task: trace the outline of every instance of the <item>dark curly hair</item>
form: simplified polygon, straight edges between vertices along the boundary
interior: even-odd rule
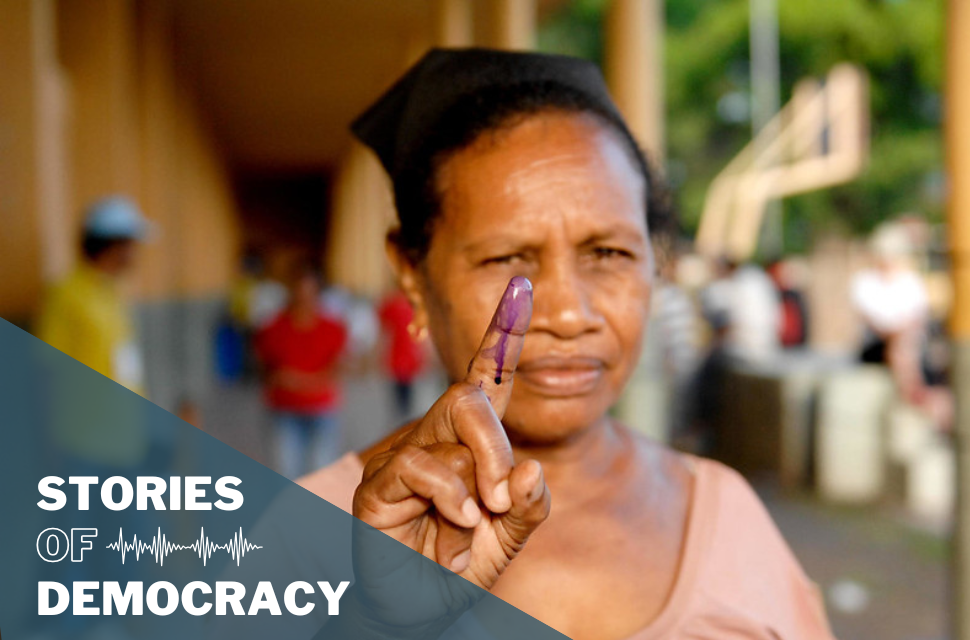
[[[435,224],[441,212],[441,195],[437,181],[438,172],[448,159],[474,142],[483,134],[513,126],[530,116],[546,112],[560,112],[590,115],[618,135],[645,184],[647,226],[654,244],[663,247],[676,233],[676,225],[665,186],[621,118],[588,95],[572,87],[553,81],[538,81],[489,87],[463,97],[445,112],[431,132],[404,160],[392,176],[394,196],[400,226],[389,233],[389,238],[412,264],[420,263],[428,251]]]

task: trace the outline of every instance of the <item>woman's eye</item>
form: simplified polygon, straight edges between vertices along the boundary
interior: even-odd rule
[[[624,249],[609,247],[598,247],[593,250],[594,255],[598,258],[608,259],[615,258],[626,258],[631,259],[635,256],[631,252]]]
[[[507,255],[497,256],[484,259],[481,264],[483,265],[500,264],[511,264],[521,259],[521,255],[517,254],[511,254]]]

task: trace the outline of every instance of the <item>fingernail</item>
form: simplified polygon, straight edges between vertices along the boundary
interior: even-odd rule
[[[544,483],[541,477],[537,479],[537,480],[535,485],[528,495],[528,499],[530,502],[534,502],[540,498],[543,493],[544,489]]]
[[[454,573],[460,573],[469,567],[470,559],[470,550],[466,550],[454,558],[451,563],[450,568]]]
[[[531,465],[538,467],[534,488],[529,492],[528,499],[530,502],[534,502],[540,498],[544,492],[545,488],[544,475],[542,469],[541,464],[536,461],[532,461]]]
[[[493,494],[494,508],[498,513],[502,513],[508,510],[511,506],[511,499],[509,489],[509,484],[508,480],[504,480],[497,485]]]
[[[510,281],[497,310],[495,320],[498,327],[506,332],[517,333],[523,333],[527,330],[531,318],[533,290],[531,282],[523,276],[515,276]]]
[[[462,503],[461,510],[465,523],[470,527],[477,526],[481,518],[481,510],[475,501],[470,497]]]

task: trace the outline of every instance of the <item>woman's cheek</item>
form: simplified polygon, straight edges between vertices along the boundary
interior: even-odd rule
[[[650,280],[635,270],[619,270],[600,279],[594,286],[597,298],[597,306],[616,336],[622,354],[628,359],[639,354],[639,347],[649,314],[652,289]]]
[[[463,304],[451,307],[451,312],[444,320],[443,330],[449,336],[448,348],[445,352],[451,359],[449,372],[453,378],[459,379],[465,375],[469,362],[475,356],[501,295],[502,289],[494,296],[487,294],[492,288],[486,283],[468,283],[452,292],[452,300],[462,300]],[[469,295],[469,292],[478,292],[478,295]]]
[[[615,308],[618,302],[623,303],[626,314],[635,309],[637,314],[645,316],[649,311],[652,292],[652,278],[634,265],[629,267],[609,270],[605,269],[594,272],[591,281],[591,289],[606,298],[609,308]]]

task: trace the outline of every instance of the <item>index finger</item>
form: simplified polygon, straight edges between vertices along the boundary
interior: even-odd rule
[[[532,315],[533,301],[533,291],[531,282],[523,276],[515,276],[510,281],[498,305],[476,354],[470,362],[465,381],[482,389],[488,398],[497,416],[501,419],[511,398],[512,381]]]

